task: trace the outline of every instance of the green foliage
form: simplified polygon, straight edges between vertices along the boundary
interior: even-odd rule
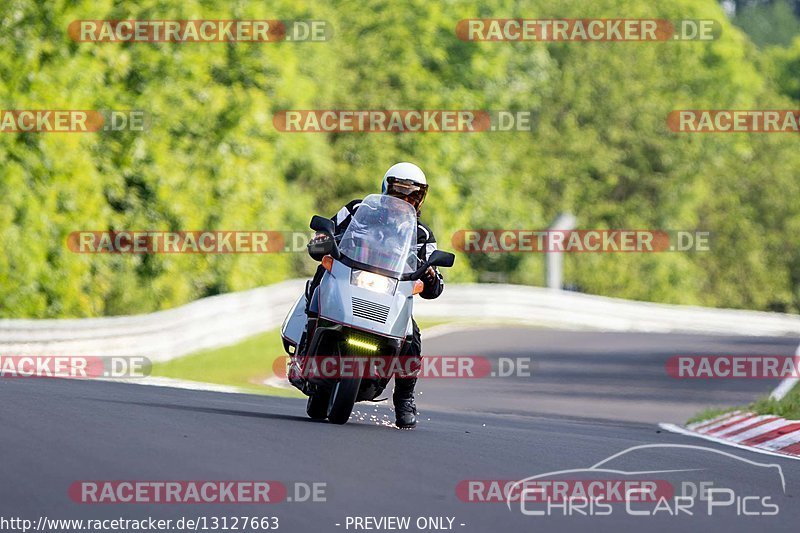
[[[800,420],[800,388],[796,384],[783,399],[777,400],[766,396],[753,403],[748,409],[752,410],[755,414],[768,414],[780,416],[789,420]]]
[[[737,409],[743,411],[752,412],[759,415],[773,415],[782,417],[791,420],[800,420],[800,386],[796,385],[780,400],[774,399],[767,395],[748,405],[744,406],[724,408],[710,408],[698,413],[689,419],[686,423],[698,422],[704,420],[708,420],[714,417]]]
[[[764,62],[766,71],[773,79],[781,93],[791,98],[796,102],[800,102],[800,59],[800,36],[796,37],[791,45],[786,47],[771,47],[765,50],[765,55]]]
[[[758,46],[774,45],[787,46],[794,37],[800,34],[800,17],[794,13],[800,14],[800,10],[795,11],[792,4],[786,0],[773,0],[766,2],[755,2],[747,4],[738,10],[734,18],[734,23],[745,31]]]
[[[143,109],[148,115],[148,131],[86,134],[0,134],[0,317],[72,317],[144,312],[171,307],[206,295],[243,289],[310,273],[314,265],[304,254],[228,255],[80,255],[66,249],[65,236],[76,230],[306,229],[311,213],[333,214],[343,202],[378,190],[383,170],[398,159],[420,163],[433,184],[422,215],[446,250],[455,231],[467,228],[544,228],[559,212],[574,212],[582,228],[706,229],[714,233],[712,252],[688,254],[577,254],[566,258],[566,281],[592,293],[649,300],[761,309],[800,310],[800,181],[797,136],[748,134],[678,135],[667,130],[665,118],[674,109],[731,108],[792,108],[796,81],[797,44],[787,56],[760,51],[732,26],[715,0],[684,0],[656,3],[639,0],[446,2],[340,1],[336,3],[144,0],[130,5],[108,0],[59,0],[49,3],[9,0],[0,7],[0,109]],[[609,17],[712,18],[723,22],[722,38],[714,42],[612,43],[461,42],[454,34],[457,21],[472,17]],[[329,43],[116,44],[71,42],[65,30],[74,19],[323,18],[335,28]],[[271,116],[284,109],[532,109],[537,118],[534,132],[394,134],[278,133]],[[541,254],[485,256],[461,254],[447,281],[490,279],[539,284],[544,279]]]

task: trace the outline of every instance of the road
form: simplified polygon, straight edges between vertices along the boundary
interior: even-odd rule
[[[695,410],[708,405],[748,402],[776,383],[752,380],[676,380],[665,376],[664,362],[670,354],[741,353],[788,355],[796,349],[797,339],[601,333],[509,328],[453,333],[425,342],[426,354],[465,354],[492,357],[533,357],[532,377],[432,380],[420,384],[421,423],[415,431],[401,431],[389,426],[393,415],[387,405],[359,405],[350,424],[337,426],[307,420],[301,400],[89,381],[14,378],[0,380],[0,451],[0,516],[6,518],[90,519],[207,517],[278,516],[280,531],[354,531],[353,517],[410,516],[410,531],[419,531],[415,520],[428,517],[452,518],[452,530],[467,532],[520,531],[699,531],[796,531],[800,518],[800,461],[756,454],[658,430],[657,421],[681,421]],[[693,515],[631,516],[622,502],[607,517],[551,508],[549,517],[523,515],[518,504],[464,502],[456,488],[471,480],[515,480],[545,473],[548,479],[605,479],[610,475],[593,472],[552,473],[567,469],[584,469],[632,447],[659,445],[630,451],[608,463],[620,472],[652,472],[637,478],[665,480],[675,487],[703,482],[735,491],[733,505],[713,507],[709,517],[707,501],[694,500]],[[91,504],[74,502],[67,493],[72,483],[90,480],[277,480],[294,496],[298,484],[324,483],[324,500],[265,504]],[[741,516],[742,511],[768,512],[779,506],[775,516]],[[635,503],[630,510],[652,511],[654,504]],[[615,474],[617,480],[633,474]],[[779,471],[786,480],[783,491]]]

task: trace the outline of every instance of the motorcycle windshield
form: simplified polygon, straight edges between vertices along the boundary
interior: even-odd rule
[[[362,200],[340,241],[339,248],[342,255],[357,264],[358,268],[397,278],[415,271],[417,267],[416,245],[417,229],[416,211],[411,205],[403,200],[387,195],[370,195]]]

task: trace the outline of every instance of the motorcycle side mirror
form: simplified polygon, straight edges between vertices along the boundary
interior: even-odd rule
[[[326,233],[332,236],[335,232],[335,226],[332,220],[318,215],[314,215],[311,220],[310,224],[310,228],[314,230],[319,232]]]
[[[435,250],[431,255],[427,262],[428,266],[448,267],[452,267],[454,263],[455,259],[455,255],[453,253],[447,252],[440,250]]]
[[[314,260],[319,261],[326,255],[330,255],[335,259],[339,259],[341,255],[334,237],[335,226],[332,220],[315,214],[310,221],[310,228],[320,233],[326,234],[329,238],[313,244],[309,243],[307,247],[309,254]]]
[[[432,266],[445,267],[452,267],[455,260],[455,255],[451,253],[440,250],[435,250],[425,262],[417,271],[410,275],[408,279],[412,280],[416,280],[420,279],[427,269],[427,268]]]

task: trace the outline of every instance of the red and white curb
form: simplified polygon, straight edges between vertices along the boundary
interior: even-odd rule
[[[690,424],[684,427],[671,424],[658,424],[663,430],[699,437],[708,440],[766,454],[800,459],[800,421],[786,419],[773,415],[758,415],[750,412],[734,411],[710,419]]]
[[[711,441],[764,454],[800,459],[800,421],[786,419],[773,415],[757,415],[753,413],[737,410],[706,420],[682,426],[664,423],[658,424],[662,429],[675,433],[698,437]],[[782,400],[800,381],[797,377],[784,378],[769,396],[775,400]],[[794,353],[796,364],[800,366],[800,345]]]

